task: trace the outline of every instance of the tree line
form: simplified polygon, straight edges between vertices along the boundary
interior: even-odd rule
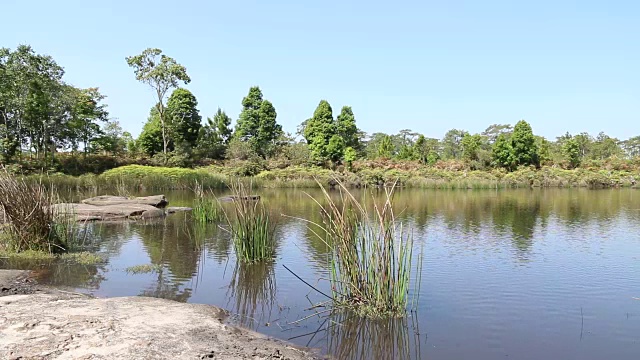
[[[183,86],[191,81],[185,67],[158,49],[150,48],[137,55],[125,58],[137,80],[152,89],[156,97],[140,135],[135,139],[110,117],[104,102],[106,97],[96,88],[80,89],[64,82],[64,70],[50,56],[38,54],[28,45],[20,45],[15,50],[0,48],[0,158],[3,164],[28,160],[54,162],[57,153],[100,154],[147,161],[156,165],[191,166],[217,161],[228,161],[233,166],[243,166],[248,175],[264,169],[266,161],[276,162],[280,166],[298,165],[349,166],[358,159],[397,159],[433,165],[440,161],[460,161],[472,169],[505,168],[512,171],[520,166],[558,165],[567,168],[580,167],[585,161],[615,158],[634,158],[640,156],[640,135],[623,141],[601,133],[594,137],[586,133],[574,134],[567,133],[551,140],[534,134],[529,123],[523,120],[514,124],[493,124],[477,135],[464,130],[452,129],[438,140],[405,128],[396,134],[374,133],[368,135],[358,128],[353,108],[343,105],[335,117],[330,103],[322,99],[309,119],[302,121],[295,134],[285,133],[277,120],[276,108],[264,95],[259,86],[251,87],[241,103],[242,109],[235,123],[220,107],[213,116],[203,121],[196,96]]]

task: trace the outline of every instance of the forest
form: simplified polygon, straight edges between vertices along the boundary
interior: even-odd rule
[[[503,169],[513,171],[523,166],[548,166],[566,169],[600,166],[608,161],[632,162],[640,156],[640,135],[620,140],[603,133],[562,134],[552,140],[536,135],[527,121],[521,119],[514,124],[489,124],[483,133],[473,134],[463,129],[451,129],[440,138],[432,138],[408,129],[400,130],[397,134],[365,133],[358,126],[354,110],[346,104],[336,112],[326,100],[320,100],[315,110],[309,109],[309,119],[303,119],[294,133],[286,133],[278,122],[276,108],[258,86],[252,87],[241,101],[242,109],[237,119],[233,119],[222,109],[204,118],[200,113],[196,96],[185,87],[191,80],[185,67],[158,49],[150,48],[137,55],[124,58],[141,86],[147,86],[156,96],[156,104],[149,104],[149,115],[139,136],[135,138],[110,116],[107,105],[107,95],[101,93],[98,86],[84,89],[65,83],[64,68],[48,55],[39,54],[28,45],[21,45],[14,49],[0,48],[0,161],[16,173],[58,172],[76,175],[83,173],[99,173],[114,167],[131,164],[177,167],[196,167],[214,164],[237,168],[242,175],[255,175],[265,170],[295,166],[350,170],[355,162],[366,160],[384,160],[394,162],[412,162],[417,165],[442,167],[447,164],[456,169],[473,170]]]

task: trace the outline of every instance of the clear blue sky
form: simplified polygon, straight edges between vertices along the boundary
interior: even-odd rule
[[[241,100],[251,85],[259,85],[278,110],[278,119],[286,131],[293,132],[299,123],[311,116],[320,99],[329,100],[336,114],[343,105],[352,105],[360,128],[368,132],[395,132],[406,128],[439,138],[450,128],[460,128],[479,133],[492,123],[512,123],[524,118],[532,124],[535,133],[548,137],[585,131],[595,134],[602,130],[622,139],[640,134],[640,2],[631,0],[589,1],[538,0],[432,1],[405,0],[389,1],[312,1],[298,0],[170,1],[158,0],[98,1],[3,0],[1,8],[0,46],[15,48],[20,43],[31,44],[37,52],[51,55],[66,69],[66,81],[80,87],[98,86],[106,96],[111,115],[119,120],[124,128],[137,136],[155,100],[146,86],[136,82],[124,59],[149,47],[157,47],[186,66],[193,81],[187,87],[198,97],[202,117],[212,116],[218,105],[236,120],[241,108]]]

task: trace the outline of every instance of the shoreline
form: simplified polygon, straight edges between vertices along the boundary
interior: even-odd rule
[[[227,324],[225,320],[229,314],[226,310],[210,305],[182,303],[170,300],[147,297],[130,297],[96,298],[41,285],[29,278],[29,271],[11,270],[0,270],[0,336],[4,345],[0,352],[0,358],[7,359],[41,358],[54,359],[177,359],[267,359],[314,360],[323,358],[311,351],[249,330]]]

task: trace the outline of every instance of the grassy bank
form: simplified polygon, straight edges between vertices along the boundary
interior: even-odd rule
[[[402,187],[433,189],[478,189],[544,187],[580,187],[597,188],[634,186],[640,177],[640,169],[581,168],[569,170],[554,167],[530,168],[521,168],[513,172],[497,169],[483,171],[460,169],[451,169],[423,166],[412,163],[368,163],[359,163],[350,171],[343,169],[334,170],[312,167],[294,167],[266,170],[251,178],[255,187],[284,188],[314,188],[319,186],[315,179],[322,184],[331,184],[336,178],[350,187],[367,187],[388,185],[396,181]],[[137,190],[155,190],[194,189],[197,183],[205,189],[225,189],[230,180],[236,178],[232,167],[212,166],[194,169],[129,165],[109,170],[99,175],[87,175],[75,176],[55,174],[51,175],[32,175],[28,178],[62,189],[109,191],[113,193],[124,193]]]

